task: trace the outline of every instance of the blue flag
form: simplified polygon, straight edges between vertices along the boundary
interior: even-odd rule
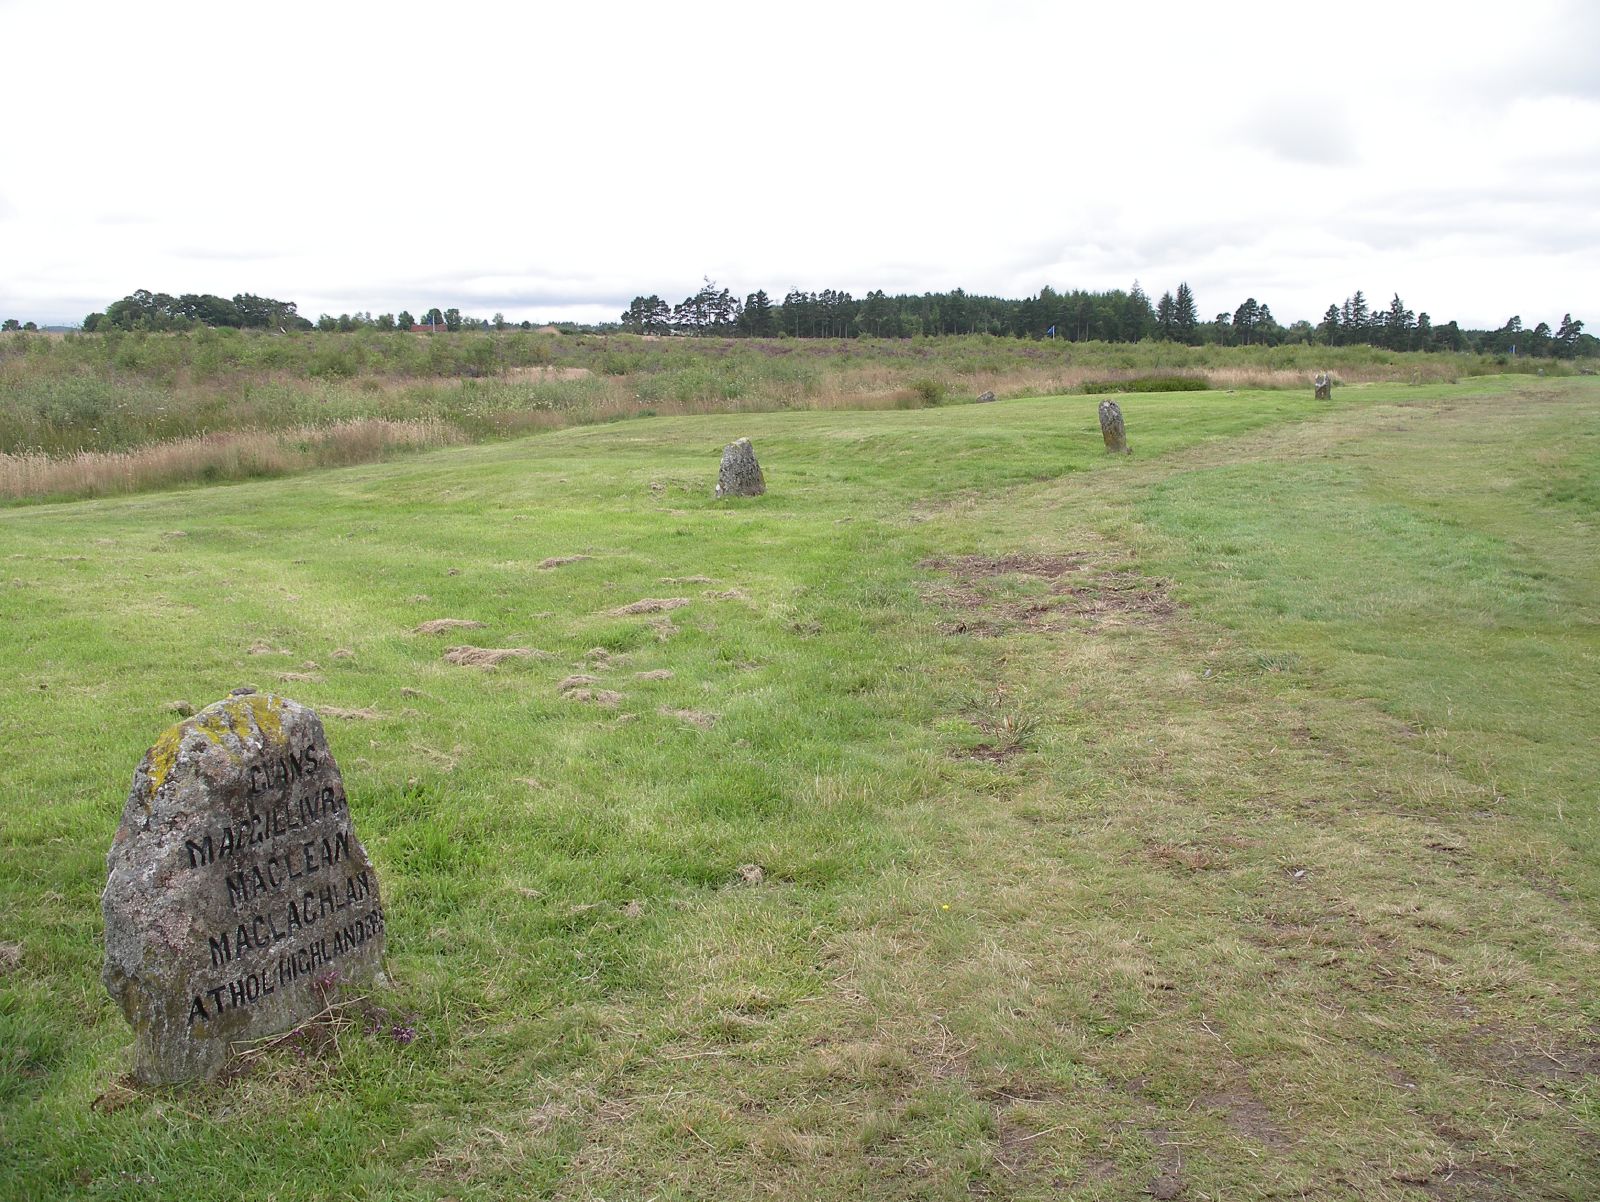
[[[1056,327],[1057,326],[1053,325],[1047,329],[1047,336],[1054,337],[1056,333]]]

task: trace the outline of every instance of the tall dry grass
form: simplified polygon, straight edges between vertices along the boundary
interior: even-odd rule
[[[395,452],[419,450],[464,441],[460,430],[436,419],[399,421],[369,418],[338,422],[321,428],[305,427],[282,432],[234,431],[160,442],[123,452],[84,452],[56,458],[39,453],[0,454],[0,497],[13,500],[49,497],[88,497],[127,493],[200,481],[226,481],[285,474],[313,467],[338,466],[374,461]]]

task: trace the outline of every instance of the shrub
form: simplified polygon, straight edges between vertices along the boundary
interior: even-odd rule
[[[1084,392],[1091,395],[1106,393],[1154,393],[1209,390],[1211,384],[1204,378],[1180,375],[1151,375],[1134,377],[1127,379],[1105,379],[1086,381],[1083,386]]]

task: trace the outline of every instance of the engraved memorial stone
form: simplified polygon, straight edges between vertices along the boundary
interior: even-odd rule
[[[1129,449],[1126,439],[1122,412],[1116,402],[1109,400],[1100,402],[1098,409],[1100,424],[1105,445],[1109,453],[1127,453]]]
[[[386,937],[376,873],[353,829],[342,779],[315,711],[285,698],[254,692],[221,700],[164,732],[141,762],[108,858],[108,881],[102,898],[106,947],[103,981],[135,1030],[134,1076],[148,1083],[167,1083],[212,1075],[224,1065],[230,1044],[287,1031],[322,1010],[331,983],[371,977],[380,971]]]
[[[726,447],[722,456],[715,496],[719,498],[726,496],[759,496],[765,493],[764,479],[749,439],[740,438]]]

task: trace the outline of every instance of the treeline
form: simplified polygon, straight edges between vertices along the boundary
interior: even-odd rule
[[[1049,287],[1024,299],[971,295],[959,288],[949,292],[889,295],[878,289],[859,299],[843,290],[790,291],[777,303],[762,289],[741,299],[707,279],[700,290],[673,306],[656,295],[635,297],[616,323],[623,330],[643,335],[821,339],[930,337],[973,334],[1080,342],[1132,343],[1150,340],[1193,346],[1368,346],[1397,351],[1457,351],[1564,358],[1600,356],[1600,341],[1583,332],[1585,324],[1566,313],[1555,327],[1541,321],[1529,328],[1515,315],[1497,330],[1462,330],[1455,320],[1437,324],[1427,312],[1413,312],[1396,293],[1386,307],[1372,307],[1361,290],[1328,307],[1321,322],[1279,323],[1269,305],[1252,297],[1203,321],[1191,286],[1182,283],[1153,302],[1136,280],[1130,290],[1059,292]],[[176,331],[204,327],[276,330],[459,332],[534,328],[531,322],[511,323],[499,312],[488,320],[469,316],[454,308],[428,308],[419,319],[409,312],[322,314],[314,323],[298,314],[296,303],[248,294],[225,298],[209,294],[172,295],[139,290],[84,319],[84,330]],[[562,332],[604,331],[618,326],[557,323]],[[8,319],[5,329],[23,328]]]
[[[226,298],[210,294],[184,294],[177,296],[140,289],[108,306],[106,310],[89,314],[83,321],[84,332],[115,330],[158,332],[175,332],[205,327],[297,331],[351,332],[367,328],[385,331],[440,330],[444,331],[532,329],[532,322],[510,323],[498,312],[489,320],[466,316],[457,308],[430,308],[418,319],[406,311],[375,316],[370,312],[320,315],[315,323],[300,315],[296,303],[247,294]],[[5,329],[34,329],[32,322],[24,326],[8,320]]]
[[[1137,342],[1149,339],[1195,346],[1366,345],[1400,351],[1466,351],[1563,357],[1600,354],[1600,342],[1583,332],[1583,323],[1566,314],[1556,329],[1543,322],[1526,331],[1519,315],[1496,331],[1462,330],[1454,320],[1437,326],[1427,312],[1414,313],[1396,293],[1388,307],[1373,309],[1361,291],[1330,307],[1319,325],[1302,320],[1283,326],[1267,304],[1252,298],[1202,321],[1192,289],[1186,282],[1152,302],[1136,280],[1130,290],[1058,292],[1050,287],[1021,300],[953,292],[891,295],[877,289],[859,300],[843,290],[791,291],[776,304],[763,289],[740,299],[708,280],[697,293],[672,306],[656,295],[636,297],[618,320],[622,328],[637,334],[742,337],[849,338],[864,336],[888,338],[973,334],[1070,341]]]
[[[113,303],[103,312],[90,313],[83,321],[85,332],[114,329],[157,331],[176,331],[202,327],[281,330],[310,330],[313,324],[299,315],[295,303],[247,294],[239,294],[229,298],[208,294],[182,294],[177,296],[140,289]]]

